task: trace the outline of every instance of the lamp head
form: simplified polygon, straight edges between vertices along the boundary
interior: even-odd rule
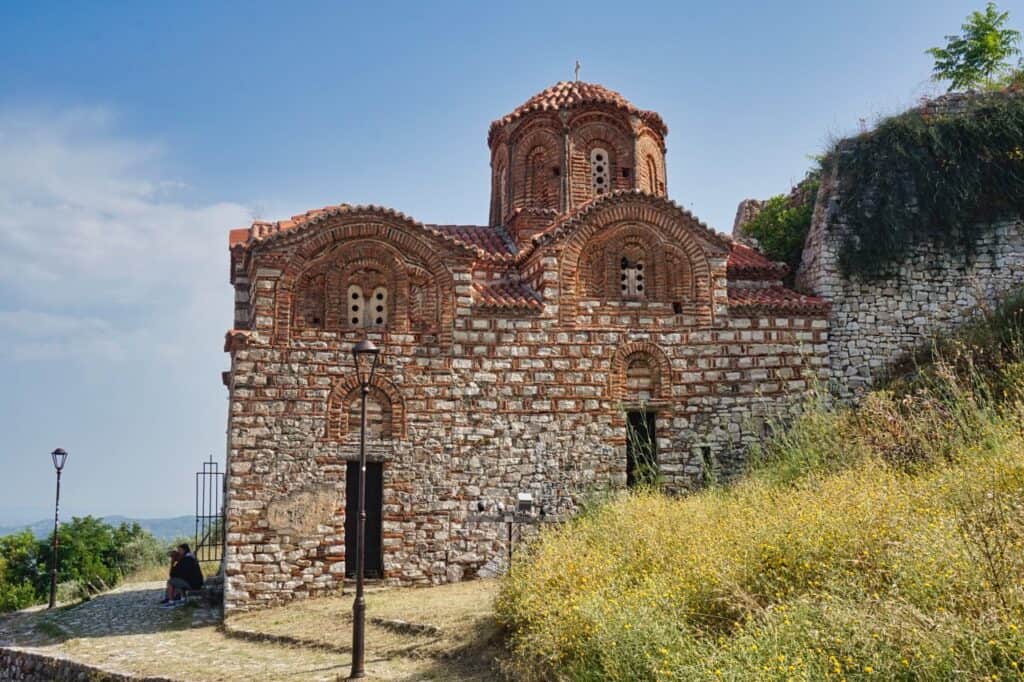
[[[352,352],[359,382],[362,386],[366,386],[371,382],[380,357],[380,349],[368,339],[364,339],[353,345]]]
[[[58,472],[62,470],[65,464],[68,454],[63,448],[56,448],[51,454],[51,455],[55,468]]]

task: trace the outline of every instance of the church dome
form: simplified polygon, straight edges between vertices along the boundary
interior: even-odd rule
[[[562,81],[536,94],[507,115],[491,123],[490,134],[494,134],[495,130],[533,112],[555,112],[588,105],[609,105],[630,114],[638,116],[650,127],[663,136],[667,134],[667,126],[656,112],[639,109],[619,93],[599,84],[580,81]]]
[[[667,126],[656,112],[639,109],[620,94],[601,85],[579,81],[562,81],[536,94],[505,116],[492,122],[487,139],[491,152],[491,186],[490,224],[506,226],[519,245],[525,245],[558,215],[564,214],[599,196],[618,191],[639,190],[655,196],[666,196],[665,141]]]

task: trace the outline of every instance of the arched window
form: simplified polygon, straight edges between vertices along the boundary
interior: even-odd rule
[[[361,286],[351,284],[348,288],[347,303],[347,312],[346,316],[347,322],[347,326],[354,328],[364,327],[365,311],[365,303]]]
[[[391,404],[387,396],[380,388],[373,386],[368,394],[366,406],[367,426],[367,439],[371,441],[390,440],[393,435],[393,418]],[[361,393],[357,390],[349,394],[348,405],[348,433],[359,433],[361,421]]]
[[[325,278],[323,274],[303,277],[299,290],[295,322],[298,329],[323,329],[324,325],[325,293]]]
[[[505,169],[503,165],[499,165],[496,172],[496,180],[498,203],[500,214],[497,220],[502,221],[508,213],[506,175]]]
[[[548,180],[545,173],[547,167],[545,147],[537,146],[529,155],[527,171],[528,175],[527,189],[529,202],[531,206],[547,208],[549,200],[547,194]]]
[[[626,298],[644,298],[646,288],[645,283],[644,262],[642,256],[631,254],[624,254],[620,260],[620,288],[622,296]]]
[[[601,195],[610,190],[610,160],[607,151],[602,148],[594,148],[590,154],[590,164],[592,188],[595,196]]]
[[[654,395],[656,390],[655,371],[651,364],[650,360],[647,356],[641,355],[631,359],[626,370],[626,394],[631,400],[650,401]]]
[[[367,432],[371,441],[404,439],[405,435],[405,408],[401,393],[393,383],[376,374],[367,394]],[[324,438],[331,441],[343,441],[350,438],[358,438],[360,431],[361,405],[361,388],[356,377],[349,375],[334,385],[328,398]]]
[[[646,160],[647,172],[649,187],[649,192],[652,194],[659,194],[660,180],[658,176],[658,167],[656,161],[652,155],[647,155]]]

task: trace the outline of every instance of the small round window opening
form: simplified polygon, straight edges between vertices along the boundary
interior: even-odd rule
[[[645,284],[644,265],[642,260],[631,260],[625,256],[621,258],[620,267],[620,287],[621,293],[624,297],[633,298],[644,298]]]
[[[374,326],[378,327],[385,326],[387,322],[387,289],[384,287],[377,287],[373,292],[371,304],[373,306],[368,317],[368,322],[366,326]]]
[[[364,295],[362,287],[354,284],[348,287],[347,311],[346,319],[350,328],[386,327],[388,320],[388,289],[383,286],[376,287],[368,296]]]
[[[609,180],[611,175],[610,172],[610,161],[609,156],[606,150],[602,148],[594,148],[590,154],[590,161],[592,188],[595,195],[601,195],[610,190]]]
[[[349,314],[348,319],[351,327],[358,327],[362,326],[363,313],[365,306],[362,289],[357,285],[352,285],[348,287],[349,300],[348,309]]]

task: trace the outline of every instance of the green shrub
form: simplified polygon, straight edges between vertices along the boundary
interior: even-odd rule
[[[113,587],[126,575],[147,567],[166,563],[165,548],[150,534],[136,524],[123,524],[115,528],[95,517],[74,518],[60,527],[60,537],[58,580],[58,595],[61,600],[76,599]],[[19,609],[48,599],[51,581],[52,549],[52,536],[40,542],[28,530],[0,538],[0,612]]]
[[[759,213],[741,227],[744,233],[755,238],[764,253],[773,260],[784,262],[790,267],[791,273],[795,273],[800,264],[805,240],[810,227],[819,181],[815,171],[798,187],[799,191],[794,195],[777,195],[767,200]]]

